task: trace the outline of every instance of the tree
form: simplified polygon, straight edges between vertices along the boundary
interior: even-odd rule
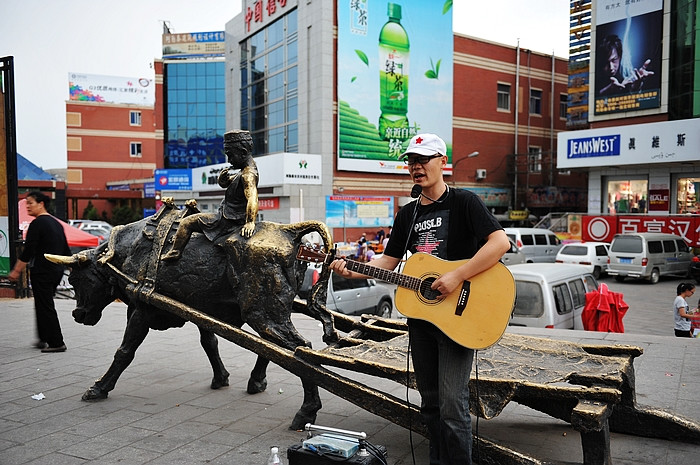
[[[88,201],[88,203],[86,207],[83,212],[82,218],[84,219],[91,220],[99,220],[100,218],[99,214],[97,210],[94,206],[91,201]]]
[[[112,212],[112,225],[122,225],[131,223],[139,220],[143,218],[143,216],[141,213],[134,210],[127,205],[115,207]]]

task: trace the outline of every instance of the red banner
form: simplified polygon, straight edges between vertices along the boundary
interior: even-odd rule
[[[615,234],[626,234],[646,232],[666,233],[675,234],[683,238],[690,247],[700,247],[700,216],[691,215],[655,216],[651,215],[639,216],[612,216],[600,215],[598,216],[583,216],[582,241],[590,241],[611,242]]]

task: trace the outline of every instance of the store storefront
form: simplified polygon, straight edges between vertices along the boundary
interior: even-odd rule
[[[614,214],[637,213],[647,213],[648,185],[648,180],[635,178],[616,179],[613,177],[608,177],[605,183],[607,186],[607,211],[604,213]]]
[[[700,214],[700,119],[681,120],[558,133],[558,149],[557,168],[561,170],[585,168],[589,170],[588,215],[617,215],[638,214],[659,215],[682,214]]]
[[[700,173],[695,177],[679,177],[677,184],[677,193],[676,197],[677,201],[676,208],[676,212],[682,214],[686,213],[695,214],[700,214],[700,198],[698,198],[698,194],[700,194]]]

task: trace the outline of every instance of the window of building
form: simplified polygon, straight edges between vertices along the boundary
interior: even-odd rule
[[[542,113],[542,90],[532,89],[530,91],[530,101],[529,110],[530,114],[541,115]]]
[[[561,119],[567,119],[568,103],[568,94],[560,94],[559,115]]]
[[[223,163],[227,161],[223,147],[223,138],[226,128],[225,97],[225,62],[221,60],[204,60],[195,62],[189,61],[180,62],[173,60],[165,63],[164,74],[164,83],[166,100],[165,115],[166,122],[165,143],[166,156],[165,161],[166,168],[194,168],[200,166]]]
[[[700,213],[700,178],[680,178],[677,183],[677,207],[676,212],[680,214],[685,213],[691,213],[696,214]]]
[[[540,147],[529,147],[528,162],[528,171],[531,173],[540,173],[542,170],[542,151]]]
[[[510,111],[510,92],[511,86],[508,84],[497,83],[497,109],[500,110]]]
[[[241,103],[241,128],[250,131],[254,142],[254,155],[259,155],[278,152],[298,152],[298,82],[297,71],[298,51],[297,10],[292,11],[241,43],[241,87],[240,91]]]
[[[613,214],[636,213],[646,213],[648,210],[648,180],[644,179],[616,179],[607,181],[607,203],[608,213]]]
[[[141,119],[142,115],[140,111],[132,111],[134,110],[130,111],[130,125],[133,126],[141,126]]]
[[[133,157],[142,157],[142,146],[141,142],[131,142],[130,145],[130,156]]]

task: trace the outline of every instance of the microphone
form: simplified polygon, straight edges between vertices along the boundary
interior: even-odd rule
[[[415,184],[412,189],[410,194],[412,198],[417,198],[421,195],[422,191],[422,186],[417,184]]]

